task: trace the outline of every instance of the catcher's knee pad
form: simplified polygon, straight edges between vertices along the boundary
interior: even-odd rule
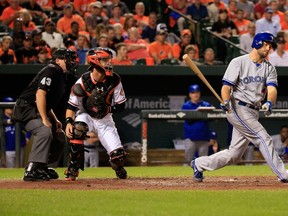
[[[75,123],[74,121],[73,134],[73,139],[80,140],[84,140],[86,137],[86,135],[89,130],[88,126],[85,122],[77,121]]]
[[[78,171],[79,169],[84,170],[84,145],[74,144],[70,144],[70,150],[69,152],[70,162],[68,166],[68,170],[72,169],[73,170]]]
[[[109,154],[109,159],[110,159],[109,161],[111,166],[114,170],[118,170],[122,168],[123,168],[124,164],[126,160],[127,153],[125,152],[123,148],[119,148],[114,150]]]

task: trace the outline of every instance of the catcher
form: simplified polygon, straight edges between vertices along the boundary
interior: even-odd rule
[[[79,173],[79,169],[84,170],[84,140],[87,136],[86,133],[92,131],[98,134],[100,142],[106,150],[109,157],[109,161],[116,174],[119,179],[127,179],[127,171],[123,168],[127,154],[124,150],[111,114],[120,112],[124,110],[126,98],[119,75],[113,72],[111,63],[112,53],[109,49],[100,47],[89,50],[87,58],[87,61],[89,65],[88,72],[84,73],[76,82],[71,89],[71,93],[68,103],[68,107],[66,111],[66,134],[70,141],[70,150],[69,154],[70,160],[68,167],[64,174],[66,175],[67,180],[75,181]]]

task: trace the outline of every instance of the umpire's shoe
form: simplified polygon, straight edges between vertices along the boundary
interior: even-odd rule
[[[44,171],[43,167],[42,167],[36,163],[32,163],[30,162],[24,173],[23,181],[49,181],[50,179],[50,178],[46,172]]]
[[[123,168],[125,167],[122,167],[116,170],[115,171],[117,178],[122,179],[127,179],[127,171]]]
[[[191,164],[191,168],[192,167],[194,171],[194,175],[193,176],[194,180],[198,182],[202,182],[204,178],[203,175],[203,173],[198,170],[195,164],[195,160],[192,160]]]

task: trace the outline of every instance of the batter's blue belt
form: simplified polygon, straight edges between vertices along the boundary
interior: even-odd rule
[[[260,108],[255,106],[242,101],[238,101],[238,105],[245,106],[252,109],[259,111]]]

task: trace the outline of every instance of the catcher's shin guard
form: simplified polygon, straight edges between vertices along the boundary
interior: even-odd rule
[[[84,145],[82,144],[76,144],[70,143],[70,150],[69,152],[70,162],[67,169],[64,173],[66,175],[66,179],[68,180],[75,181],[78,176],[79,172],[79,169],[84,170]]]
[[[111,166],[114,171],[115,169],[116,176],[120,179],[126,179],[127,177],[127,172],[123,167],[126,160],[126,156],[127,154],[122,147],[117,149],[113,150],[109,155],[110,160],[109,161]]]

